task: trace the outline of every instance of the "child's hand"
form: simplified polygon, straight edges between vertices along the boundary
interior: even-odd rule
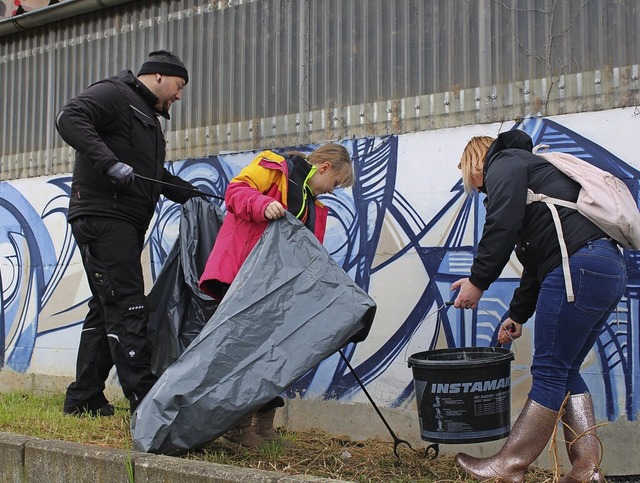
[[[270,203],[265,210],[264,215],[265,219],[272,220],[277,219],[285,216],[285,210],[283,206],[280,202],[274,200]]]

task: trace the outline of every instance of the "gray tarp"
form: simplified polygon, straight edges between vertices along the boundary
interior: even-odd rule
[[[178,238],[172,248],[147,298],[147,306],[149,311],[148,334],[152,349],[152,358],[151,363],[153,372],[159,376],[172,364],[201,331],[216,309],[218,303],[198,289],[198,282],[216,238],[223,220],[222,210],[211,202],[195,197],[182,204]]]
[[[361,341],[367,336],[376,310],[375,302],[339,267],[311,232],[288,213],[285,218],[272,222],[244,264],[223,300],[200,334],[172,366],[168,368],[138,407],[131,420],[131,431],[135,450],[163,454],[180,454],[210,441],[223,434],[247,414],[255,411],[274,398],[308,371],[349,342]]]

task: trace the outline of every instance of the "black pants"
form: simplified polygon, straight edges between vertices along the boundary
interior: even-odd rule
[[[79,346],[76,370],[76,380],[68,387],[64,407],[65,412],[77,410],[95,410],[109,403],[104,395],[105,383],[111,369],[114,365],[125,396],[129,400],[132,413],[157,380],[150,368],[151,350],[146,334],[147,316],[142,268],[140,259],[145,235],[131,223],[113,218],[93,217],[82,217],[71,222],[72,231],[80,252],[92,295],[88,304],[89,310],[84,322]]]

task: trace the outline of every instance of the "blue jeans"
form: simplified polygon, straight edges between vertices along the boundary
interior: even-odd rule
[[[599,239],[587,243],[570,257],[570,268],[575,297],[575,302],[567,302],[562,266],[558,266],[547,275],[542,283],[536,307],[533,362],[531,367],[532,385],[529,397],[538,403],[552,410],[559,410],[567,393],[580,394],[587,392],[588,388],[579,372],[581,365],[596,341],[605,323],[623,295],[627,282],[626,268],[623,256],[615,243],[607,239]]]

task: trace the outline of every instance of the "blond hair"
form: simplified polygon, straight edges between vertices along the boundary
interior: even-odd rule
[[[472,177],[483,173],[484,160],[490,146],[494,142],[495,138],[488,136],[474,136],[467,144],[463,151],[458,167],[462,172],[462,178],[465,192],[470,195],[476,191],[476,187],[472,184]]]
[[[344,146],[334,143],[329,143],[321,146],[319,148],[307,155],[301,152],[295,151],[290,151],[285,154],[290,155],[297,155],[303,157],[311,164],[315,166],[319,166],[328,161],[336,171],[344,176],[344,180],[339,186],[346,188],[354,185],[355,177],[352,162],[348,152]]]

